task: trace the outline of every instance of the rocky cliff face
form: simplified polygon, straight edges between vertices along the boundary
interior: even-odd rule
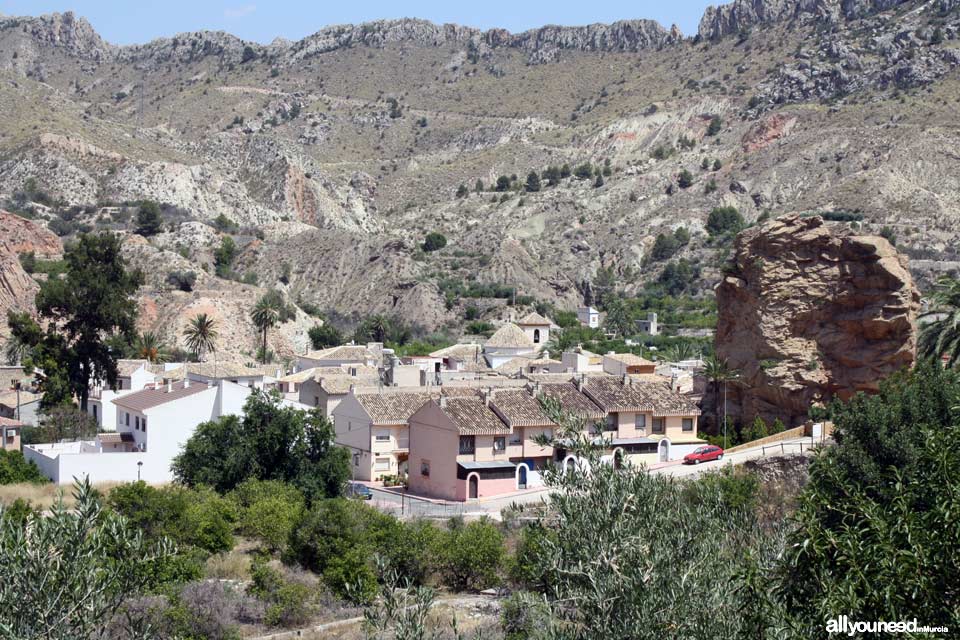
[[[557,60],[560,50],[607,52],[634,52],[680,42],[683,37],[676,25],[668,30],[655,21],[641,19],[573,27],[551,25],[516,34],[500,29],[482,30],[454,24],[438,24],[418,19],[381,20],[354,25],[340,25],[327,27],[297,42],[279,39],[268,45],[244,41],[228,33],[203,31],[184,33],[168,38],[159,38],[143,45],[115,46],[104,42],[86,20],[66,11],[34,18],[0,18],[0,29],[20,29],[38,44],[60,48],[74,56],[99,62],[111,60],[156,65],[174,62],[192,62],[211,55],[226,63],[241,64],[248,46],[257,56],[267,56],[282,64],[293,64],[311,56],[360,45],[379,48],[391,43],[407,43],[434,47],[452,44],[465,47],[479,55],[498,47],[521,49],[529,54],[531,63]]]
[[[698,34],[701,38],[714,39],[743,32],[753,27],[771,23],[795,20],[820,22],[830,24],[862,17],[881,11],[888,10],[910,0],[734,0],[734,2],[720,6],[711,6],[707,8],[699,23]]]
[[[730,385],[731,412],[746,422],[758,415],[769,421],[778,417],[790,426],[802,421],[812,404],[877,390],[879,381],[914,362],[916,343],[916,315],[920,299],[907,268],[907,262],[888,241],[880,237],[855,235],[846,227],[826,224],[820,217],[793,216],[785,216],[741,233],[737,238],[733,266],[717,288],[718,322],[716,341],[718,355],[740,372],[742,385]]]
[[[0,320],[0,339],[6,339],[9,334],[6,318],[8,311],[34,311],[33,301],[40,286],[23,269],[19,261],[19,254],[32,251],[41,257],[55,257],[62,253],[62,244],[56,236],[43,227],[5,211],[0,211]]]

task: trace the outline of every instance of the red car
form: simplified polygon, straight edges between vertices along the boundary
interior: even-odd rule
[[[724,450],[720,447],[712,445],[707,445],[696,448],[696,450],[684,457],[684,464],[699,464],[703,462],[714,460],[719,460],[723,458]]]

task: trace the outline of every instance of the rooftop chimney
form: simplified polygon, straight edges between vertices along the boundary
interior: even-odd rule
[[[584,390],[583,389],[584,384],[585,380],[585,376],[586,375],[582,374],[580,376],[575,379],[575,382],[576,388],[580,391]]]
[[[166,389],[166,393],[171,393],[172,391],[172,382],[168,382],[167,385]]]
[[[447,404],[447,398],[445,394],[441,394],[441,395],[439,399],[439,406],[442,408],[446,408]]]
[[[185,389],[190,387],[190,379],[186,377],[185,376],[183,386]]]
[[[490,405],[492,393],[492,388],[488,388],[483,391],[482,396],[486,407],[489,407]]]
[[[632,383],[632,378],[626,373],[624,373],[622,377],[622,384],[625,386],[630,386]]]

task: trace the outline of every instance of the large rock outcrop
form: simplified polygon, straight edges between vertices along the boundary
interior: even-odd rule
[[[813,404],[877,390],[880,380],[913,363],[916,349],[916,315],[920,300],[903,256],[882,237],[855,235],[845,226],[824,223],[822,217],[785,216],[741,233],[737,238],[733,266],[717,288],[718,322],[716,341],[718,355],[740,372],[740,384],[729,386],[730,413],[747,422],[758,415],[769,421],[778,417],[790,426],[802,422]]]
[[[62,251],[62,245],[59,238],[40,225],[0,209],[0,346],[9,338],[9,331],[6,320],[8,311],[24,311],[35,312],[34,299],[39,287],[36,281],[24,271],[19,260],[19,254],[33,251],[38,257],[47,258],[57,257]]]

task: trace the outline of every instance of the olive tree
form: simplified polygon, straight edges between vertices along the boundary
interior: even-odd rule
[[[165,539],[151,546],[123,517],[102,509],[101,504],[89,482],[85,480],[75,486],[76,505],[69,510],[61,500],[47,513],[30,513],[25,523],[0,506],[0,638],[59,640],[85,640],[98,637],[125,599],[141,591],[148,578],[152,564],[170,557],[174,551]]]

